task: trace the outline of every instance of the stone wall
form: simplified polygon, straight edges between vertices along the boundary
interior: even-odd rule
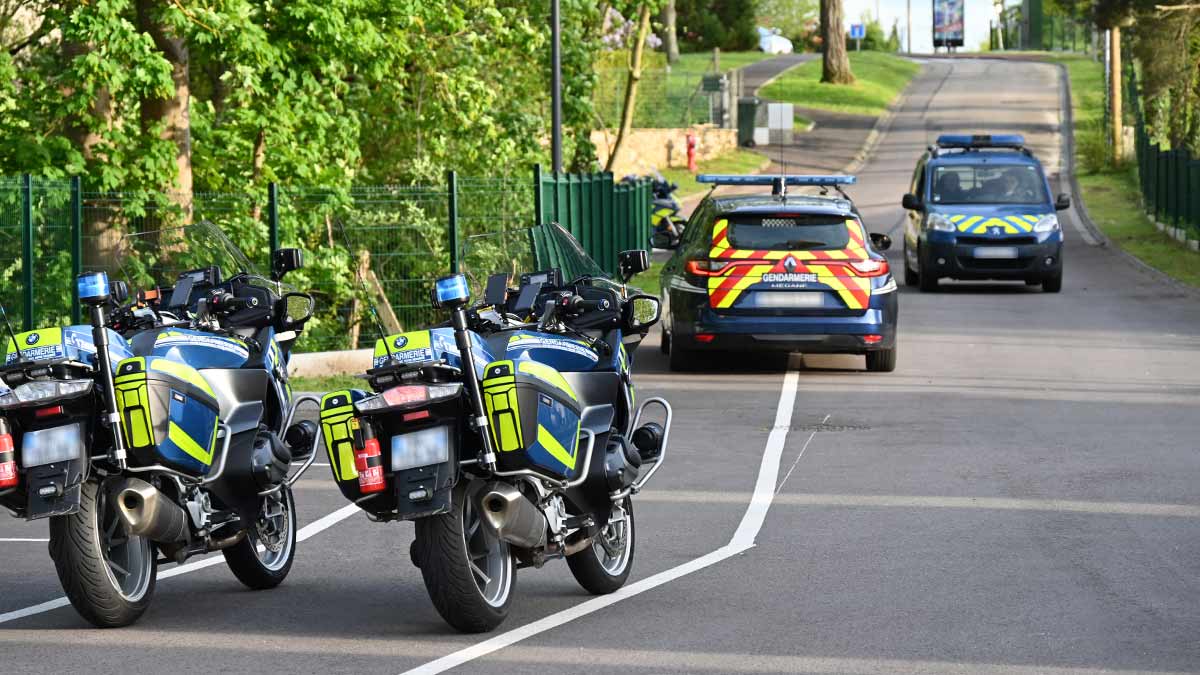
[[[690,128],[668,129],[632,129],[626,140],[617,163],[613,170],[614,177],[618,179],[629,174],[645,175],[653,168],[687,167],[686,145],[686,135],[690,131],[697,136],[696,156],[698,161],[714,158],[736,148],[736,130],[716,128],[712,125],[698,125]],[[616,140],[616,132],[612,130],[592,131],[592,141],[596,148],[601,167],[605,166],[612,146]]]

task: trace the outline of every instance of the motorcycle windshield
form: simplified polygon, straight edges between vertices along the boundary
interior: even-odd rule
[[[269,280],[229,238],[213,222],[201,221],[190,225],[123,234],[119,247],[119,258],[122,275],[131,290],[175,287],[180,282],[182,273],[203,270],[215,270],[217,284],[238,275],[247,275],[250,283],[266,286],[277,293],[286,292],[286,288],[280,283]]]
[[[505,273],[515,280],[522,274],[559,269],[566,283],[585,278],[610,279],[610,275],[599,266],[568,231],[558,224],[551,223],[531,227],[506,230],[469,237],[465,242],[461,270],[470,278],[474,291],[481,289],[488,276],[497,273]]]

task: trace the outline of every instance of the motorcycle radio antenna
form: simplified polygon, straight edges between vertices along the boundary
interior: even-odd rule
[[[388,340],[376,307],[374,299],[368,291],[361,273],[361,265],[356,265],[355,272],[355,277],[361,291],[366,296],[372,319],[379,336],[380,341],[383,345],[388,358],[388,363],[392,363],[394,359]],[[341,233],[347,253],[353,253],[353,247],[340,217],[336,222],[338,231]]]
[[[11,339],[17,354],[17,358],[18,362],[24,362],[25,360],[14,331],[3,304],[0,302],[0,317],[2,317],[9,336]]]

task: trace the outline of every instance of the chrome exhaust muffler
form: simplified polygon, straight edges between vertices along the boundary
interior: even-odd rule
[[[501,482],[493,482],[484,486],[479,499],[479,507],[482,523],[501,540],[520,548],[537,549],[546,545],[548,524],[540,509],[512,485]]]
[[[174,503],[156,488],[147,482],[137,478],[126,478],[114,491],[118,515],[130,535],[144,537],[156,542],[169,544],[187,541],[190,535],[187,515],[183,508]]]

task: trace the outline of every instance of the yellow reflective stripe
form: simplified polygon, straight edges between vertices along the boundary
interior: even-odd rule
[[[1017,230],[1021,232],[1028,232],[1032,229],[1022,216],[1011,216],[1006,219],[1010,222],[1013,223]]]
[[[730,291],[720,300],[717,306],[719,308],[727,308],[731,306],[746,288],[753,284],[761,281],[762,274],[770,270],[772,265],[756,265],[751,268],[751,270],[738,280]]]
[[[966,216],[959,214],[961,215],[953,215],[948,218],[951,222],[956,224],[962,221]]]
[[[541,363],[533,361],[519,361],[519,368],[520,372],[531,374],[559,388],[569,395],[572,400],[579,401],[573,389],[563,376],[556,369]]]
[[[152,361],[150,365],[151,370],[167,373],[192,384],[211,396],[215,398],[215,394],[211,387],[198,372],[189,366],[166,359],[159,358]]]
[[[1040,218],[1039,216],[1035,215],[1026,215],[1020,217],[1024,218],[1030,225],[1036,224]]]
[[[168,439],[186,453],[206,465],[211,464],[212,458],[212,453],[211,449],[207,450],[203,448],[185,432],[173,422],[168,422]]]
[[[576,463],[577,452],[568,452],[548,430],[543,426],[539,424],[537,432],[537,439],[540,445],[547,450],[548,453],[563,464],[570,470],[574,470]],[[578,436],[578,429],[577,427],[576,439]]]
[[[743,259],[751,257],[754,251],[750,250],[744,250],[740,249],[734,251],[731,256],[732,258],[737,259]]]
[[[982,216],[972,216],[963,220],[958,223],[958,230],[966,232],[976,223],[982,220]]]

